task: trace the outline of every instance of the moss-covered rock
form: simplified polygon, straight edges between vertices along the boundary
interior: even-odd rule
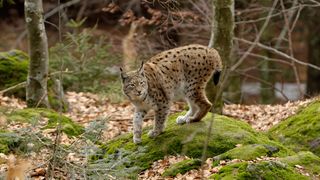
[[[37,108],[25,108],[27,109],[23,109],[14,111],[9,114],[7,114],[7,119],[9,122],[12,121],[26,122],[27,123],[36,124],[42,120],[43,118],[47,118],[48,119],[48,123],[44,126],[44,129],[56,128],[58,125],[60,121],[61,123],[61,127],[63,132],[67,134],[69,136],[77,136],[83,133],[84,131],[84,127],[74,122],[69,118],[54,111],[49,109]]]
[[[0,52],[0,90],[3,89],[7,88],[22,82],[26,81],[28,72],[29,60],[29,58],[26,53],[23,52],[19,50],[10,50],[12,51],[4,52]],[[12,91],[9,93],[25,97],[25,93],[20,89],[18,90]]]
[[[150,139],[146,134],[147,129],[145,129],[142,138],[142,144],[136,146],[132,141],[132,133],[123,135],[101,146],[101,155],[93,158],[104,158],[104,161],[112,167],[115,172],[127,172],[123,173],[129,177],[136,177],[139,172],[150,167],[153,162],[164,157],[166,155],[183,154],[193,158],[201,158],[204,144],[207,138],[207,130],[211,120],[212,114],[208,114],[201,122],[181,125],[183,126],[176,125],[175,120],[178,114],[169,117],[166,128],[164,133],[154,139]],[[288,150],[278,143],[270,140],[263,134],[255,131],[247,123],[223,116],[216,115],[212,125],[212,132],[209,139],[207,151],[208,157],[216,156],[234,148],[239,144],[247,145],[248,144],[263,144],[278,148],[277,156],[285,156],[292,153],[292,151]]]
[[[304,166],[302,167],[311,174],[320,177],[320,157],[317,156],[311,152],[307,151],[303,151],[305,152],[299,152],[298,154],[291,156],[285,157],[280,159],[280,161],[289,165],[293,167],[296,165]]]
[[[258,158],[256,157],[267,156],[271,156],[276,153],[279,152],[279,148],[276,146],[271,145],[267,144],[247,144],[249,145],[245,145],[234,148],[224,153],[214,157],[214,160],[218,160],[216,161],[227,159],[233,160],[231,159],[251,160]]]
[[[278,141],[297,152],[302,151],[311,151],[320,157],[320,102],[319,100],[310,104],[306,107],[301,109],[297,114],[288,118],[282,122],[270,129],[268,132],[269,137]]]
[[[216,179],[298,179],[296,180],[305,179],[318,179],[315,177],[319,177],[320,173],[319,171],[320,167],[320,158],[312,153],[310,152],[299,152],[298,154],[281,158],[275,162],[275,160],[271,161],[263,161],[255,163],[242,162],[228,165],[220,169],[218,173],[212,176],[211,178]],[[306,177],[301,175],[294,169],[297,164],[303,167],[305,172],[307,172],[312,176]]]
[[[267,180],[278,179],[282,179],[299,180],[308,179],[308,178],[298,173],[291,167],[283,163],[275,161],[263,161],[256,163],[252,163],[244,162],[227,165],[220,169],[218,173],[210,177],[210,178],[218,180],[233,180],[231,179],[243,180],[247,179],[254,180],[258,180],[263,179]]]
[[[168,168],[165,171],[162,175],[165,177],[173,177],[180,173],[181,174],[183,174],[190,170],[199,168],[200,167],[202,162],[201,161],[200,159],[187,159],[180,162],[176,163],[172,165]]]

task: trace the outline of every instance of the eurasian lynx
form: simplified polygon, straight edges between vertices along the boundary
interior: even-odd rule
[[[189,111],[183,116],[179,116],[176,121],[179,124],[194,122],[200,121],[210,109],[212,105],[208,100],[205,94],[205,86],[213,74],[214,83],[218,84],[220,73],[222,70],[222,63],[219,54],[215,49],[200,45],[194,44],[165,51],[156,55],[142,65],[139,70],[126,73],[121,70],[121,75],[124,93],[135,106],[135,112],[133,120],[133,127],[134,131],[133,138],[134,143],[141,143],[142,125],[143,119],[149,109],[153,109],[155,113],[154,128],[147,134],[152,138],[162,133],[167,116],[169,112],[170,104],[176,92],[179,91],[184,94],[189,106]]]

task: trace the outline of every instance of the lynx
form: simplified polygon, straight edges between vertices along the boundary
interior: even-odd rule
[[[152,108],[155,112],[154,128],[148,134],[150,138],[154,138],[163,132],[167,116],[169,112],[170,105],[173,98],[177,92],[182,92],[189,106],[188,112],[183,116],[179,116],[176,120],[177,124],[182,124],[200,121],[210,109],[212,105],[208,100],[205,93],[205,88],[208,81],[213,75],[213,82],[217,85],[219,81],[220,73],[222,70],[222,63],[219,54],[215,49],[200,45],[194,44],[165,51],[156,55],[142,65],[138,70],[130,72],[124,72],[120,67],[123,89],[124,93],[135,107],[135,111],[133,121],[133,139],[134,143],[141,143],[142,125],[143,119],[147,112]]]

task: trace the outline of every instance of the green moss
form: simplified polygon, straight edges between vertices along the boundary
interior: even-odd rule
[[[180,173],[181,174],[183,174],[190,170],[198,168],[201,166],[201,160],[199,159],[187,159],[172,165],[167,169],[165,171],[162,175],[162,176],[166,177],[170,176],[173,177]]]
[[[274,127],[268,131],[268,135],[273,139],[277,140],[297,152],[302,151],[311,151],[319,156],[320,154],[320,101],[315,101],[309,105],[305,108],[301,109],[297,114],[288,118]]]
[[[0,52],[0,88],[10,87],[11,86],[17,84],[26,80],[28,71],[29,58],[24,52],[17,50],[12,50],[8,52]]]
[[[320,157],[317,156],[311,152],[306,151],[304,152],[300,152],[297,154],[292,156],[284,157],[286,158],[281,158],[280,161],[285,163],[293,167],[296,165],[298,165],[303,166],[305,170],[306,170],[311,174],[320,176]]]
[[[69,118],[63,115],[60,116],[59,113],[56,112],[52,110],[39,108],[27,108],[25,109],[17,110],[7,115],[7,120],[10,121],[16,121],[29,123],[34,124],[36,124],[44,118],[48,118],[48,122],[47,125],[45,125],[44,129],[55,128],[58,126],[59,122],[61,122],[62,127],[62,131],[68,135],[69,136],[77,136],[83,133],[84,132],[84,128],[82,126],[75,123]]]
[[[275,146],[258,144],[248,144],[250,145],[245,145],[237,147],[228,151],[224,153],[214,157],[214,160],[232,159],[252,160],[262,156],[271,156],[279,151],[279,148]]]
[[[166,155],[170,155],[183,154],[193,158],[200,158],[202,155],[204,143],[207,138],[207,131],[211,118],[211,114],[207,115],[204,120],[200,122],[182,125],[176,125],[175,121],[176,117],[181,114],[177,114],[169,117],[166,128],[164,133],[154,139],[147,138],[147,134],[148,128],[143,131],[142,142],[139,146],[132,143],[132,133],[123,135],[101,146],[101,151],[99,157],[104,157],[105,162],[113,165],[112,167],[116,172],[126,171],[135,167],[131,174],[126,173],[127,175],[134,176],[141,171],[150,167],[153,162],[164,157]],[[212,132],[209,140],[207,152],[208,157],[215,156],[235,148],[237,144],[256,144],[260,143],[276,147],[280,150],[277,154],[284,156],[293,153],[278,143],[271,141],[264,135],[255,131],[247,123],[223,116],[216,115],[212,125]],[[123,162],[120,162],[120,158],[127,160]],[[96,157],[92,159],[98,159]]]
[[[19,50],[10,50],[12,51],[4,52],[0,52],[0,90],[3,89],[7,88],[22,82],[26,81],[28,72],[29,61],[29,57],[23,52]],[[22,89],[18,89],[20,90],[11,91],[12,94],[24,97],[25,95],[24,91]]]
[[[241,180],[250,179],[255,180],[263,179],[267,180],[278,179],[284,179],[297,180],[308,179],[308,178],[299,174],[292,168],[282,163],[274,161],[263,161],[256,163],[250,164],[246,162],[244,162],[233,164],[227,165],[220,169],[218,173],[210,177],[210,178],[218,180],[222,179],[225,180],[229,180],[236,179]]]

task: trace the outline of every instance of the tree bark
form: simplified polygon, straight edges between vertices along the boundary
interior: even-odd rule
[[[308,63],[318,66],[320,66],[320,39],[319,35],[320,29],[319,25],[320,21],[318,17],[320,16],[320,11],[316,8],[312,8],[314,9],[306,9],[308,10],[307,15],[304,16],[305,19],[307,23],[308,31],[309,29],[308,36],[308,58],[309,62]],[[318,95],[320,94],[320,71],[312,68],[308,67],[307,72],[307,95],[311,96]]]
[[[26,20],[28,36],[30,61],[27,82],[26,92],[27,106],[30,107],[48,107],[47,83],[48,73],[48,46],[46,33],[44,24],[43,13],[42,0],[25,0],[25,20]]]
[[[232,64],[231,59],[233,40],[232,42],[234,27],[234,0],[213,0],[213,22],[210,42],[209,43],[209,47],[214,47],[219,53],[223,62],[224,70],[223,74],[228,73],[225,69]],[[213,112],[221,114],[222,112],[223,103],[222,99],[222,95],[221,91],[224,85],[220,83],[217,87],[214,86],[213,81],[209,81],[207,88],[207,94],[209,99],[213,104]],[[222,74],[222,78],[224,77]],[[222,81],[222,79],[219,80]]]

